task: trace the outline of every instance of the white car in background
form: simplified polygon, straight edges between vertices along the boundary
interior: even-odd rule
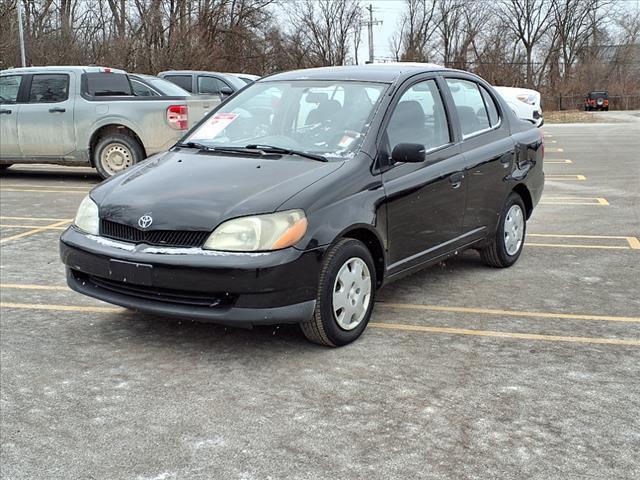
[[[542,111],[542,102],[540,92],[531,89],[508,87],[494,86],[494,88],[506,101],[518,118],[530,121],[537,127],[541,127],[544,123],[544,119]]]

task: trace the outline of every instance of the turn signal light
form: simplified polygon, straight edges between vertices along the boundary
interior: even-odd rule
[[[178,130],[187,130],[188,126],[188,107],[185,105],[170,105],[167,110],[167,121],[171,128]]]

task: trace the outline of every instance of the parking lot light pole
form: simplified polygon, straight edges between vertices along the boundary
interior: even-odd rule
[[[24,38],[23,22],[22,15],[22,0],[17,0],[18,24],[20,41],[21,57],[22,67],[26,67],[25,45]]]

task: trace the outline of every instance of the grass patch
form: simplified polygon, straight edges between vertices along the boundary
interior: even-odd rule
[[[607,112],[590,112],[578,110],[568,110],[564,111],[550,111],[544,112],[544,116],[545,124],[572,123],[616,123],[617,119],[606,116]]]

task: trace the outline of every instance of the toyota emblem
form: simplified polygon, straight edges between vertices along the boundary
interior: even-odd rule
[[[148,214],[144,214],[146,215],[141,216],[138,221],[138,225],[143,229],[145,229],[151,226],[153,222],[153,218]]]

